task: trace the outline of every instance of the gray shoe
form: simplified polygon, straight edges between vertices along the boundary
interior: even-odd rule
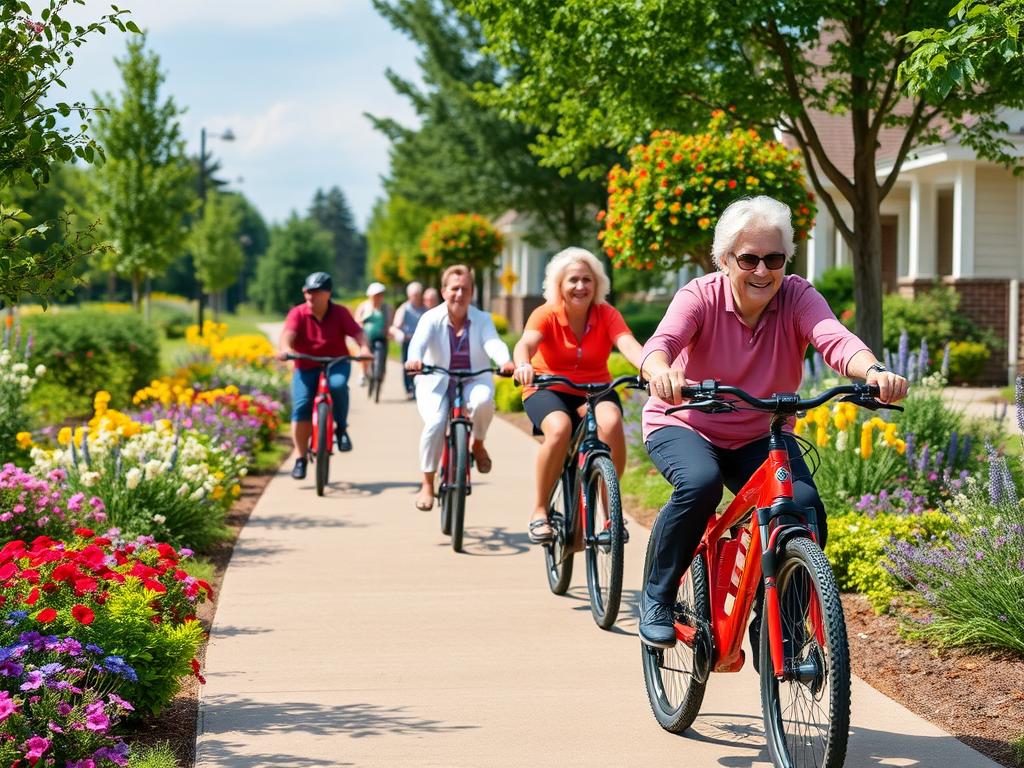
[[[675,646],[677,639],[674,625],[673,604],[654,601],[644,592],[641,596],[641,620],[639,626],[639,634],[642,641],[647,645],[659,648],[671,648]]]
[[[290,476],[296,479],[303,479],[306,477],[307,467],[307,461],[303,458],[297,458]]]

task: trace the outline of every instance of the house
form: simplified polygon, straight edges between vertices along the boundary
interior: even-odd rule
[[[1024,275],[1024,177],[1016,177],[1006,168],[981,159],[950,134],[941,143],[912,149],[902,166],[895,185],[882,204],[882,290],[912,297],[939,282],[952,286],[961,298],[960,309],[980,325],[991,328],[1008,345],[1005,353],[994,354],[983,376],[989,384],[1013,380],[1024,364],[1020,315],[1021,279]],[[812,282],[828,268],[851,264],[851,255],[828,210],[822,205],[798,268]],[[849,117],[818,114],[812,118],[830,158],[848,175],[852,175],[853,143]],[[893,166],[902,130],[889,130],[881,134],[876,166],[879,180],[887,177]],[[1004,110],[997,116],[1011,127],[1007,137],[1024,155],[1024,111]],[[851,222],[851,210],[838,193],[833,196],[846,223]]]
[[[531,227],[530,215],[508,210],[492,223],[502,236],[504,243],[498,266],[493,270],[488,270],[484,277],[484,308],[504,316],[509,320],[509,328],[515,332],[521,332],[531,312],[543,303],[543,282],[545,266],[559,248],[537,246],[530,237]]]

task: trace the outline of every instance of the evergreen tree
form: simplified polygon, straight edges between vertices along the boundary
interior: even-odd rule
[[[269,248],[258,261],[255,279],[251,287],[250,294],[253,300],[259,303],[264,311],[283,313],[302,299],[301,288],[307,274],[318,271],[330,271],[334,254],[331,234],[309,219],[299,219],[294,212],[285,224],[271,228]]]
[[[354,218],[345,195],[339,187],[335,186],[325,193],[319,188],[314,197],[309,214],[322,228],[332,234],[334,254],[332,274],[336,285],[340,287],[357,288],[366,269],[366,240],[357,229]]]

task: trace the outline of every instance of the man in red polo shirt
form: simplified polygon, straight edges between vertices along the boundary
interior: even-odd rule
[[[360,354],[370,355],[363,331],[347,308],[331,301],[332,279],[326,272],[316,272],[308,276],[303,286],[305,303],[292,308],[288,313],[280,340],[279,351],[282,358],[289,353],[336,357],[349,354],[346,336],[354,339],[360,346]],[[307,468],[307,451],[312,432],[312,410],[319,377],[319,364],[310,361],[296,360],[292,381],[292,431],[295,450],[295,464],[291,473],[293,478],[304,479]],[[349,403],[348,381],[351,365],[348,360],[331,366],[328,372],[328,383],[333,403],[338,449],[343,452],[352,450],[352,443],[347,431],[347,418]]]

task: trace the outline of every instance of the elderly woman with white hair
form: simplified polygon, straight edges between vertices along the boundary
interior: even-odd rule
[[[524,407],[535,428],[544,434],[544,441],[538,453],[534,508],[529,523],[529,538],[534,543],[550,542],[554,534],[547,517],[548,498],[562,468],[575,425],[584,412],[586,399],[583,394],[564,385],[541,389],[530,386],[535,373],[562,375],[578,383],[598,383],[611,381],[607,360],[614,345],[635,366],[639,367],[641,348],[619,312],[604,301],[611,285],[602,264],[593,254],[583,248],[569,247],[554,256],[547,266],[544,283],[545,303],[530,315],[522,337],[514,349],[515,379],[524,386]],[[595,408],[599,436],[610,448],[615,469],[621,476],[626,456],[621,404],[615,391],[601,397]]]
[[[907,395],[907,380],[886,370],[864,343],[837,320],[824,299],[806,279],[784,272],[794,250],[790,208],[766,195],[733,202],[723,213],[716,225],[712,253],[717,271],[691,281],[677,292],[658,328],[643,348],[641,372],[651,384],[651,397],[643,412],[644,440],[651,459],[674,489],[652,530],[652,566],[641,600],[640,638],[648,645],[669,649],[676,641],[672,611],[681,579],[692,560],[707,522],[722,498],[723,485],[736,492],[767,457],[769,414],[757,411],[711,414],[691,409],[668,415],[665,410],[681,403],[681,387],[711,379],[742,388],[756,397],[799,390],[805,351],[810,344],[822,353],[827,364],[842,376],[864,379],[879,388],[882,402],[895,402]],[[824,508],[795,438],[787,435],[795,502],[816,511],[820,543],[824,546],[827,529]],[[760,631],[756,615],[750,626],[752,639]]]

